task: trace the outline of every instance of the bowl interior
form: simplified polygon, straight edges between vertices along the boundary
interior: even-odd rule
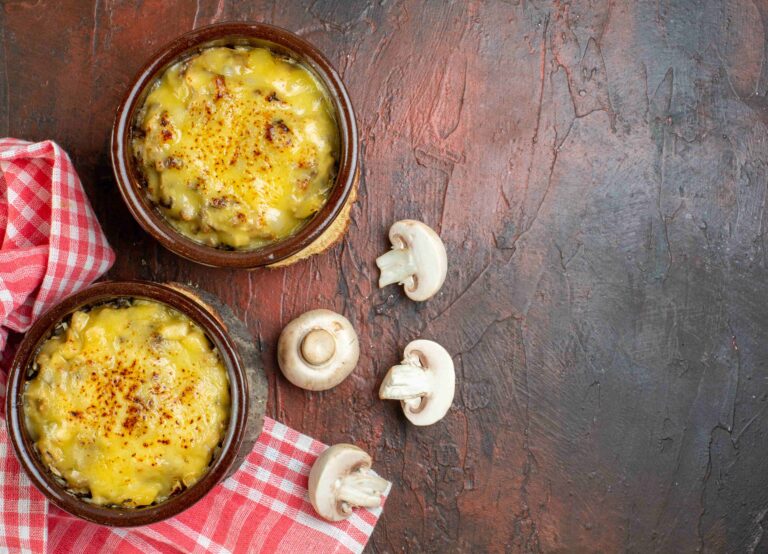
[[[318,239],[337,217],[352,189],[357,172],[358,157],[357,130],[351,102],[341,79],[330,63],[314,46],[284,29],[264,24],[219,24],[200,29],[181,36],[158,53],[142,70],[118,111],[112,138],[113,166],[120,190],[134,218],[167,248],[188,259],[207,265],[228,267],[251,268],[275,263],[301,251]],[[206,49],[219,46],[247,46],[266,47],[277,53],[294,59],[313,74],[326,93],[332,107],[338,130],[339,144],[336,178],[323,207],[292,235],[253,250],[231,250],[204,245],[184,235],[175,229],[147,196],[143,173],[136,167],[131,146],[132,133],[138,113],[157,78],[169,67]]]
[[[248,401],[247,390],[242,363],[230,339],[210,312],[187,296],[165,285],[139,282],[109,282],[96,285],[68,298],[43,315],[28,332],[20,345],[10,369],[6,402],[6,417],[11,441],[22,465],[35,485],[57,506],[81,518],[105,525],[122,526],[144,525],[172,517],[189,507],[202,497],[225,476],[233,462],[243,437]],[[40,458],[26,428],[23,403],[23,394],[26,382],[34,376],[34,360],[42,343],[50,337],[58,325],[77,309],[103,304],[120,298],[147,299],[168,305],[184,314],[201,327],[209,339],[218,350],[229,375],[231,404],[229,424],[207,472],[197,483],[157,504],[138,508],[111,507],[95,505],[67,490],[61,479],[54,476]]]

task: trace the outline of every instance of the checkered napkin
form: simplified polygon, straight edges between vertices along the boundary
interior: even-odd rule
[[[95,553],[99,552],[140,553],[155,552],[179,554],[184,553],[221,553],[272,552],[358,553],[362,551],[383,509],[357,509],[348,520],[333,524],[318,518],[308,499],[307,485],[309,472],[313,463],[326,446],[315,440],[271,419],[266,417],[263,431],[254,449],[239,470],[190,509],[172,519],[144,527],[128,530],[108,528],[84,522],[50,506],[48,514],[48,552]]]
[[[8,330],[25,331],[42,312],[60,299],[84,287],[108,270],[115,257],[101,230],[69,157],[58,145],[50,141],[34,143],[8,138],[0,139],[0,353],[4,347]]]
[[[263,431],[254,449],[239,470],[191,508],[172,519],[140,528],[126,529],[104,527],[80,520],[48,504],[22,473],[8,443],[5,427],[0,428],[0,485],[2,492],[0,503],[0,552],[63,553],[177,554],[196,553],[292,553],[302,552],[329,553],[358,553],[362,551],[383,509],[358,509],[346,520],[333,524],[318,518],[308,500],[307,483],[312,463],[327,446],[267,417]]]

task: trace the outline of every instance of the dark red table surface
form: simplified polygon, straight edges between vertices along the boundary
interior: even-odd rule
[[[756,0],[536,2],[348,2],[18,1],[0,1],[0,134],[32,140],[55,139],[71,154],[118,259],[108,277],[191,282],[219,295],[243,318],[263,350],[271,391],[268,414],[327,443],[352,442],[368,450],[395,487],[368,549],[372,552],[617,552],[767,551],[764,529],[768,512],[768,277],[766,205],[768,165],[768,66],[765,62],[768,3]],[[188,29],[219,21],[265,21],[289,28],[316,44],[342,73],[357,109],[365,167],[360,194],[345,241],[327,253],[284,270],[245,272],[206,269],[165,251],[133,222],[117,193],[108,158],[108,138],[115,109],[133,75],[151,52]],[[360,333],[362,352],[359,368],[341,386],[319,395],[291,386],[276,370],[275,345],[281,327],[296,315],[318,306],[344,312]],[[396,403],[378,401],[378,385],[407,342],[419,337],[438,340],[453,353],[459,382],[453,408],[442,422],[426,429],[407,425]],[[422,304],[410,302],[395,286],[379,291],[374,258],[387,249],[386,229],[399,218],[419,218],[434,227],[445,240],[451,264],[440,296]]]

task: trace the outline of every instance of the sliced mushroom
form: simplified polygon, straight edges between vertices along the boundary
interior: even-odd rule
[[[404,358],[400,365],[393,366],[388,372],[379,390],[379,397],[383,399],[400,400],[404,414],[414,425],[421,426],[430,425],[442,419],[452,405],[455,389],[455,374],[453,361],[450,354],[438,343],[427,340],[415,340],[407,345],[404,352]]]
[[[317,513],[325,519],[332,521],[340,521],[350,516],[354,507],[361,507],[373,508],[381,506],[381,497],[390,485],[388,481],[376,475],[371,471],[372,459],[365,451],[353,445],[341,443],[330,447],[319,456],[310,471],[308,488],[310,501]]]
[[[317,309],[305,313],[292,321],[283,329],[278,342],[278,363],[285,377],[296,386],[313,391],[327,390],[337,385],[345,379],[356,366],[359,356],[359,347],[358,338],[350,322],[341,315],[327,309]]]
[[[393,224],[388,232],[393,249],[375,260],[381,272],[379,282],[380,288],[396,283],[402,284],[406,295],[414,301],[424,301],[436,294],[444,283],[447,271],[447,257],[445,248],[439,236],[429,227],[421,222],[413,220],[402,220]]]

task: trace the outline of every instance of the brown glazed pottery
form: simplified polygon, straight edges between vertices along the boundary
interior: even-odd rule
[[[204,265],[234,268],[253,268],[271,265],[284,265],[323,250],[340,238],[347,227],[350,204],[354,201],[359,162],[358,133],[352,105],[342,80],[326,58],[311,44],[289,31],[266,24],[223,23],[209,26],[184,34],[156,53],[138,74],[117,112],[111,139],[111,156],[114,173],[121,193],[132,215],[142,227],[164,246],[179,255]],[[232,46],[236,45],[264,46],[297,60],[310,70],[326,88],[335,111],[340,137],[340,157],[336,180],[325,206],[294,235],[254,250],[226,250],[200,244],[175,230],[148,198],[140,171],[136,167],[130,145],[136,115],[156,78],[172,64],[212,46]]]
[[[18,349],[9,371],[6,402],[6,418],[10,439],[22,467],[34,484],[52,503],[75,516],[103,525],[127,527],[150,524],[174,516],[193,505],[222,480],[237,469],[251,450],[262,429],[267,393],[267,384],[257,350],[244,325],[235,319],[232,311],[210,294],[175,283],[165,284],[136,281],[99,283],[67,298],[42,315],[26,334]],[[57,325],[78,309],[114,300],[120,298],[144,298],[164,303],[183,313],[199,325],[217,348],[228,372],[230,383],[231,405],[229,425],[207,473],[194,485],[158,504],[140,508],[109,507],[92,504],[70,492],[53,475],[41,460],[26,429],[22,398],[26,381],[33,376],[33,362],[40,346],[52,333]]]

